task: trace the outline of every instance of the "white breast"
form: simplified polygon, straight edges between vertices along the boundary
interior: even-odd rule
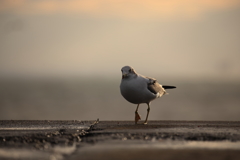
[[[122,79],[121,85],[120,86],[120,90],[123,97],[128,101],[135,104],[146,103],[148,103],[158,97],[160,95],[154,94],[148,90],[147,86],[148,80],[140,76],[138,76],[135,78]]]

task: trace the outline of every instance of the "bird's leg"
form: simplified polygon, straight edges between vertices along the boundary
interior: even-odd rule
[[[139,104],[138,103],[135,113],[135,123],[136,125],[138,121],[142,119],[141,118],[139,114],[138,113]]]
[[[149,103],[147,103],[148,107],[147,111],[147,115],[144,123],[142,124],[147,124],[149,112],[150,112],[150,108]]]

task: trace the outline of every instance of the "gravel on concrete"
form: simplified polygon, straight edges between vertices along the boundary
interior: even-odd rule
[[[148,125],[135,125],[133,121],[80,121],[76,120],[70,121],[27,121],[8,120],[4,121],[0,121],[0,159],[16,159],[20,160],[24,159],[43,160],[47,159],[54,160],[71,159],[75,160],[80,159],[107,159],[113,159],[117,160],[124,159],[175,159],[218,159],[222,160],[229,159],[239,159],[240,155],[240,122],[236,121],[149,121]]]

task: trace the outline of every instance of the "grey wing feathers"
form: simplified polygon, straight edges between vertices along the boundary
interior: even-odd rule
[[[159,84],[153,83],[149,83],[148,86],[148,88],[152,93],[157,94],[158,92],[162,90],[161,86],[157,85]]]
[[[156,79],[151,78],[147,77],[149,80],[148,87],[149,91],[150,91],[155,94],[159,93],[160,95],[161,96],[165,94],[167,92],[162,87],[156,80]]]

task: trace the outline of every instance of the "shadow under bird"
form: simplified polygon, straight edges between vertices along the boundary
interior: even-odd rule
[[[157,98],[158,98],[168,93],[164,90],[167,89],[172,89],[176,88],[175,86],[171,86],[163,85],[159,84],[156,79],[144,76],[139,74],[130,66],[125,66],[121,69],[122,73],[122,78],[120,86],[120,90],[122,95],[125,99],[131,103],[136,104],[137,104],[137,107],[135,113],[135,125],[141,119],[139,114],[138,113],[138,109],[140,104],[142,103],[146,103],[148,107],[147,112],[146,118],[143,124],[147,124],[150,110],[150,102]]]

